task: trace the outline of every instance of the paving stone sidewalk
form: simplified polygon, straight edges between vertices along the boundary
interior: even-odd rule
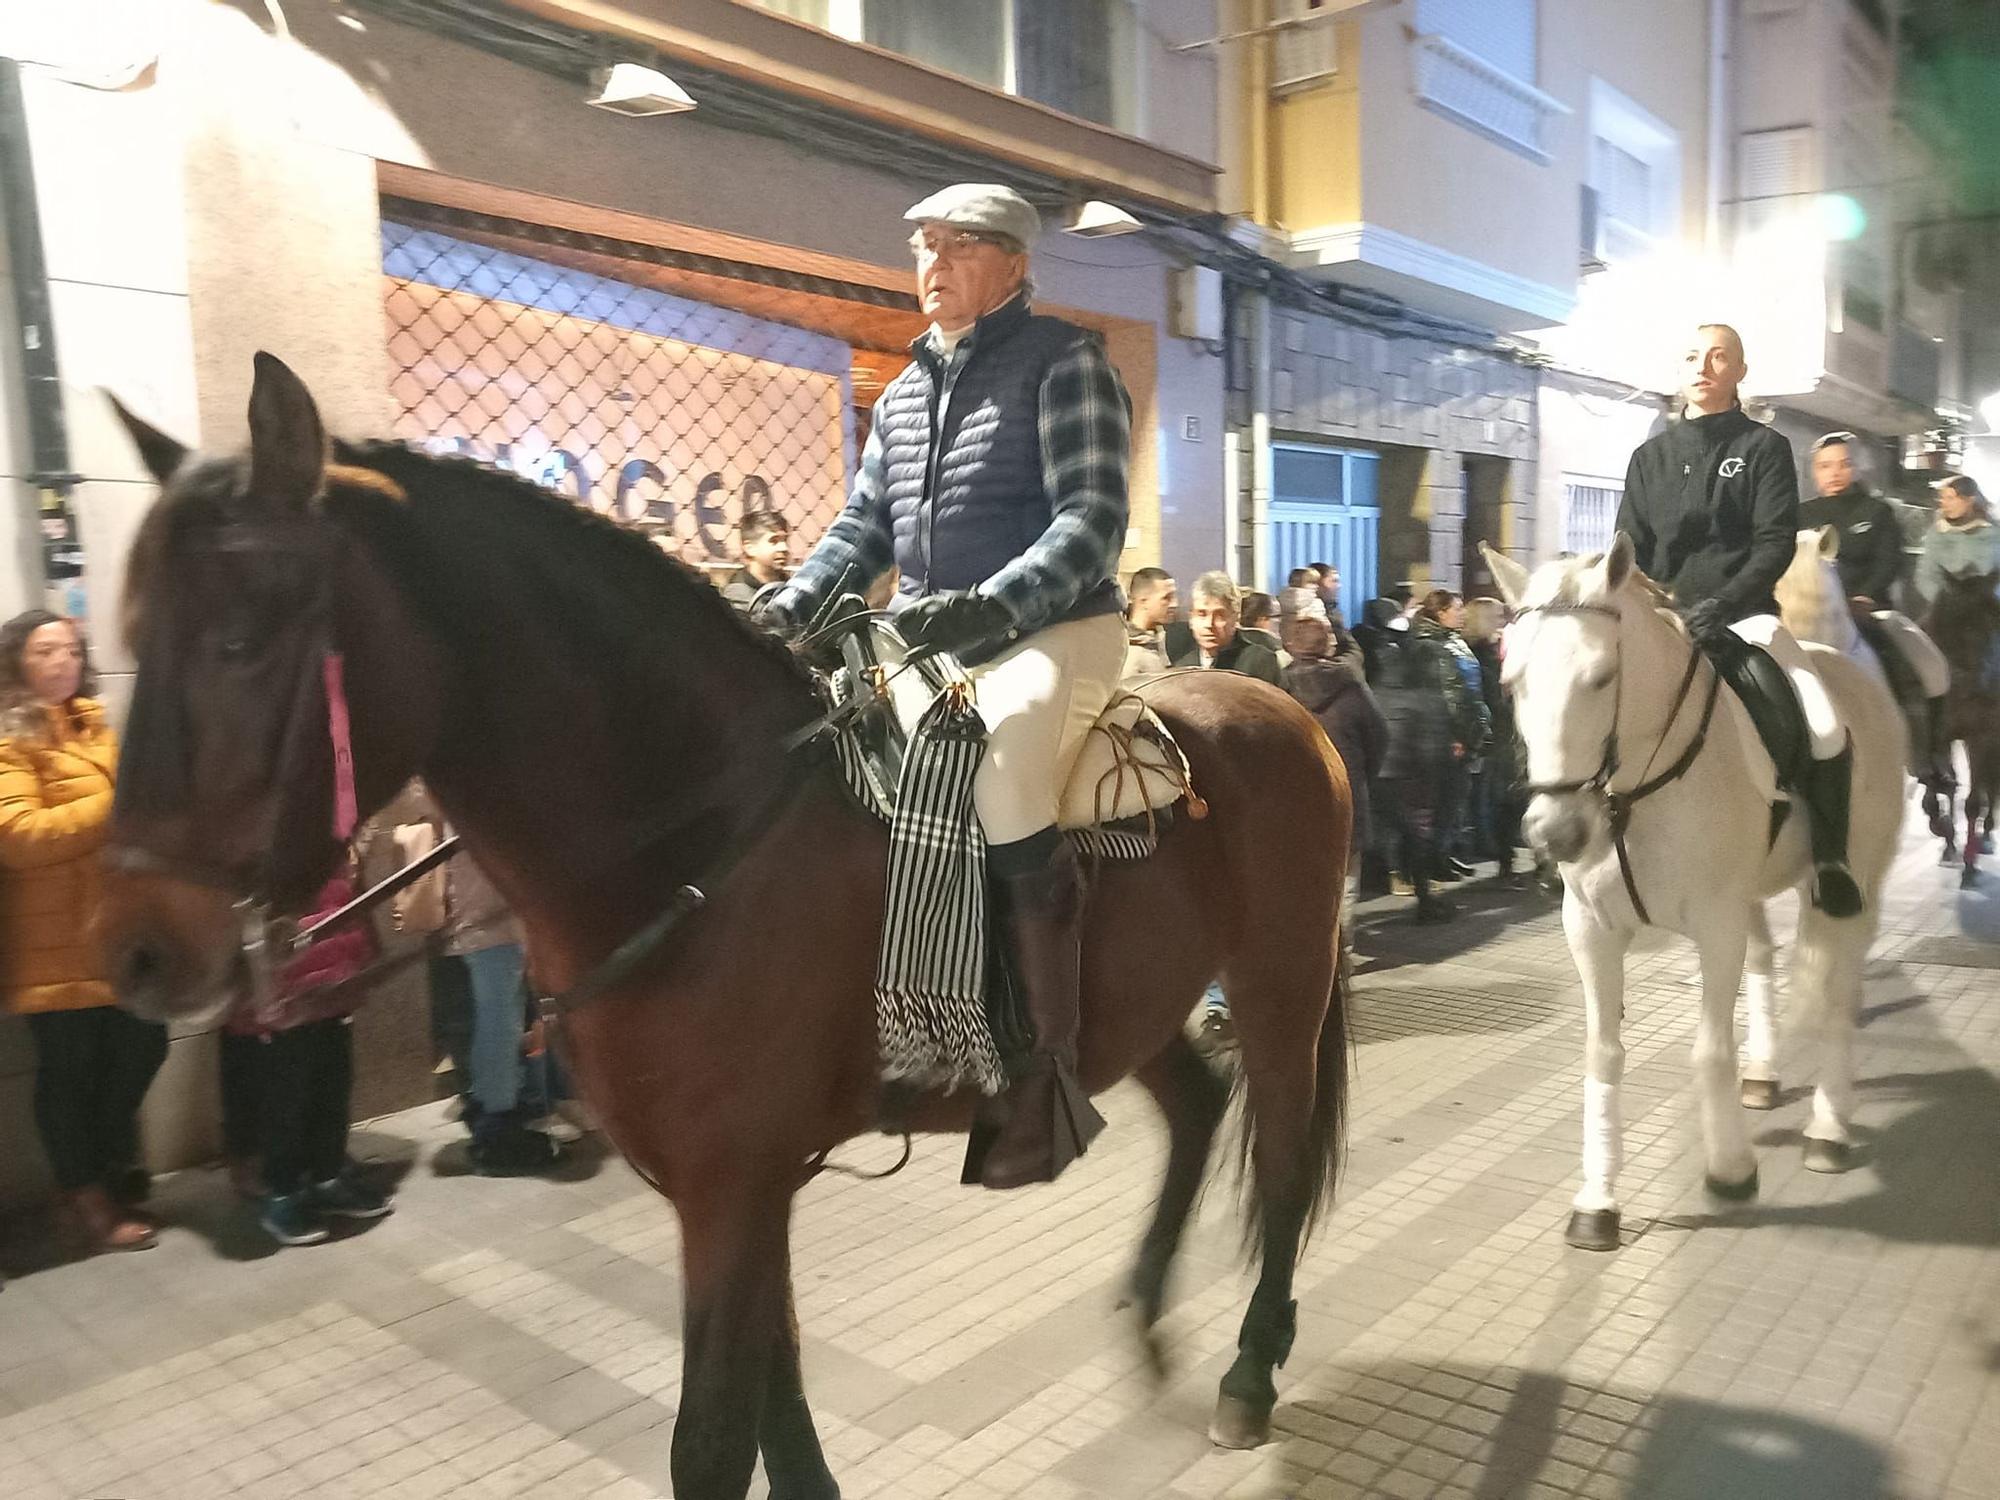
[[[997,1197],[959,1189],[957,1143],[922,1140],[910,1171],[882,1184],[823,1178],[800,1201],[796,1255],[809,1381],[827,1445],[848,1497],[1212,1500],[1216,1497],[1679,1497],[1742,1500],[2000,1496],[2000,882],[1967,894],[1913,835],[1869,974],[1859,1059],[1867,1164],[1838,1179],[1799,1168],[1803,1091],[1756,1121],[1764,1195],[1723,1211],[1703,1199],[1687,1085],[1694,1007],[1684,948],[1635,960],[1628,998],[1626,1248],[1610,1256],[1568,1250],[1559,1239],[1577,1169],[1581,1010],[1550,901],[1474,885],[1454,926],[1417,929],[1392,905],[1365,908],[1351,1148],[1336,1207],[1300,1267],[1300,1327],[1270,1448],[1249,1455],[1211,1450],[1204,1429],[1247,1294],[1230,1185],[1211,1188],[1176,1282],[1170,1381],[1156,1389],[1114,1303],[1164,1161],[1163,1137],[1144,1094],[1126,1086],[1104,1103],[1113,1130],[1059,1185]],[[0,1295],[0,1500],[265,1496],[642,1500],[664,1494],[679,1377],[677,1239],[672,1213],[617,1163],[585,1159],[571,1182],[492,1181],[464,1175],[458,1128],[427,1108],[377,1122],[357,1138],[362,1152],[410,1165],[395,1217],[343,1242],[275,1253],[214,1171],[186,1172],[163,1186],[164,1242],[150,1253],[21,1272],[19,1241],[0,1257],[17,1273]],[[889,1145],[866,1141],[847,1153],[856,1166],[887,1164]],[[1786,1046],[1787,1083],[1805,1077],[1801,1048]]]

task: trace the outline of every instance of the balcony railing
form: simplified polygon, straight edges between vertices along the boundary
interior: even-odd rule
[[[1419,34],[1411,37],[1415,91],[1422,104],[1533,160],[1546,164],[1553,157],[1548,135],[1553,122],[1572,112],[1569,106],[1514,77],[1440,34]]]

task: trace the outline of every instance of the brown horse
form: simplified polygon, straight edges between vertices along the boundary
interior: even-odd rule
[[[1965,800],[1962,886],[1969,887],[1978,881],[1978,863],[1985,836],[1991,836],[1995,807],[2000,804],[2000,683],[1996,683],[1996,652],[2000,652],[2000,574],[1947,574],[1922,626],[1950,662],[1951,682],[1946,701],[1949,738],[1964,745],[1968,764]],[[1953,812],[1947,792],[1941,820],[1946,842],[1944,863],[1954,859]]]
[[[802,1390],[790,1280],[790,1207],[815,1155],[880,1124],[872,993],[887,845],[884,829],[851,805],[830,754],[788,752],[783,741],[820,711],[810,679],[781,644],[745,625],[711,588],[645,541],[511,476],[389,444],[329,445],[307,389],[275,358],[258,356],[246,455],[203,458],[127,416],[162,493],[133,547],[127,610],[139,671],[113,833],[103,937],[123,1005],[153,1019],[211,1016],[245,977],[245,913],[299,910],[335,856],[328,652],[343,662],[357,800],[364,815],[420,773],[526,923],[536,980],[548,992],[575,985],[694,882],[708,897],[634,973],[564,1021],[566,1058],[614,1143],[679,1211],[684,1237],[684,1389],[673,1446],[673,1483],[684,1500],[743,1497],[760,1447],[775,1497],[837,1496]],[[1132,1272],[1132,1295],[1150,1343],[1176,1247],[1203,1179],[1229,1090],[1189,1046],[1181,1027],[1211,976],[1223,975],[1240,1038],[1252,1204],[1245,1239],[1261,1241],[1261,1269],[1211,1435],[1235,1447],[1264,1442],[1295,1320],[1291,1288],[1297,1252],[1337,1170],[1348,1054],[1335,955],[1351,804],[1342,766],[1313,720],[1280,693],[1232,673],[1161,678],[1145,694],[1179,737],[1211,816],[1175,819],[1150,861],[1100,867],[1089,895],[1080,1076],[1093,1093],[1136,1075],[1164,1113],[1171,1142],[1163,1193]],[[919,1131],[968,1129],[972,1099],[921,1097],[908,1120]]]

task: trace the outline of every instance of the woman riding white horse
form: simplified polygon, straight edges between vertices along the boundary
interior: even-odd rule
[[[1621,1033],[1625,957],[1645,927],[1683,934],[1700,950],[1703,990],[1692,1060],[1709,1190],[1723,1198],[1753,1196],[1758,1176],[1739,1097],[1733,1011],[1753,930],[1762,931],[1761,901],[1787,888],[1809,897],[1815,868],[1803,818],[1787,817],[1773,840],[1775,775],[1744,718],[1660,590],[1634,568],[1631,543],[1621,535],[1607,555],[1549,563],[1534,573],[1491,551],[1486,555],[1502,591],[1522,612],[1508,635],[1504,681],[1515,697],[1530,786],[1529,835],[1558,858],[1564,883],[1563,923],[1587,1003],[1583,1179],[1566,1237],[1580,1248],[1611,1250],[1619,1244],[1620,1094],[1625,1055]],[[1901,817],[1902,731],[1893,701],[1863,670],[1822,647],[1804,647],[1852,738],[1855,808],[1848,850],[1863,909],[1852,917],[1835,917],[1802,899],[1794,1005],[1824,1044],[1804,1153],[1808,1168],[1837,1172],[1852,1164],[1852,1035],[1865,957]]]

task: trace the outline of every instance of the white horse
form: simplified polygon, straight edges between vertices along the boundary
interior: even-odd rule
[[[1856,623],[1837,570],[1840,532],[1829,525],[1798,532],[1794,559],[1774,589],[1784,625],[1797,640],[1826,645],[1859,664],[1887,687],[1889,681],[1882,663]],[[1944,655],[1918,625],[1897,610],[1877,609],[1870,616],[1895,643],[1928,698],[1942,695],[1949,689],[1950,673]]]
[[[1774,589],[1783,623],[1796,639],[1832,648],[1864,670],[1887,690],[1891,687],[1884,665],[1856,622],[1836,566],[1841,536],[1837,527],[1829,525],[1798,531],[1794,559]],[[1775,1109],[1780,1095],[1776,1066],[1777,1024],[1774,977],[1774,947],[1761,904],[1753,916],[1746,961],[1745,989],[1746,1029],[1742,1098],[1747,1108]],[[1921,628],[1898,611],[1874,610],[1872,617],[1894,641],[1928,697],[1944,694],[1949,684],[1949,664]]]
[[[1710,1192],[1735,1201],[1755,1195],[1758,1170],[1740,1100],[1733,1012],[1753,929],[1762,929],[1761,902],[1787,888],[1802,895],[1795,992],[1801,1013],[1822,1041],[1818,1084],[1805,1134],[1805,1165],[1835,1172],[1852,1166],[1853,1038],[1864,966],[1901,817],[1902,724],[1890,695],[1857,666],[1824,647],[1807,646],[1854,743],[1849,861],[1866,903],[1860,916],[1833,920],[1809,903],[1812,866],[1802,808],[1792,814],[1772,841],[1771,766],[1742,725],[1747,721],[1654,585],[1635,569],[1630,541],[1620,536],[1606,555],[1548,563],[1534,573],[1489,550],[1485,554],[1502,592],[1521,611],[1506,640],[1505,681],[1514,695],[1533,795],[1525,831],[1562,866],[1564,931],[1581,977],[1586,1006],[1583,1179],[1565,1237],[1579,1248],[1610,1250],[1619,1244],[1620,1104],[1624,959],[1644,928],[1680,933],[1698,947],[1702,968],[1701,1011],[1693,1051],[1693,1074]]]

